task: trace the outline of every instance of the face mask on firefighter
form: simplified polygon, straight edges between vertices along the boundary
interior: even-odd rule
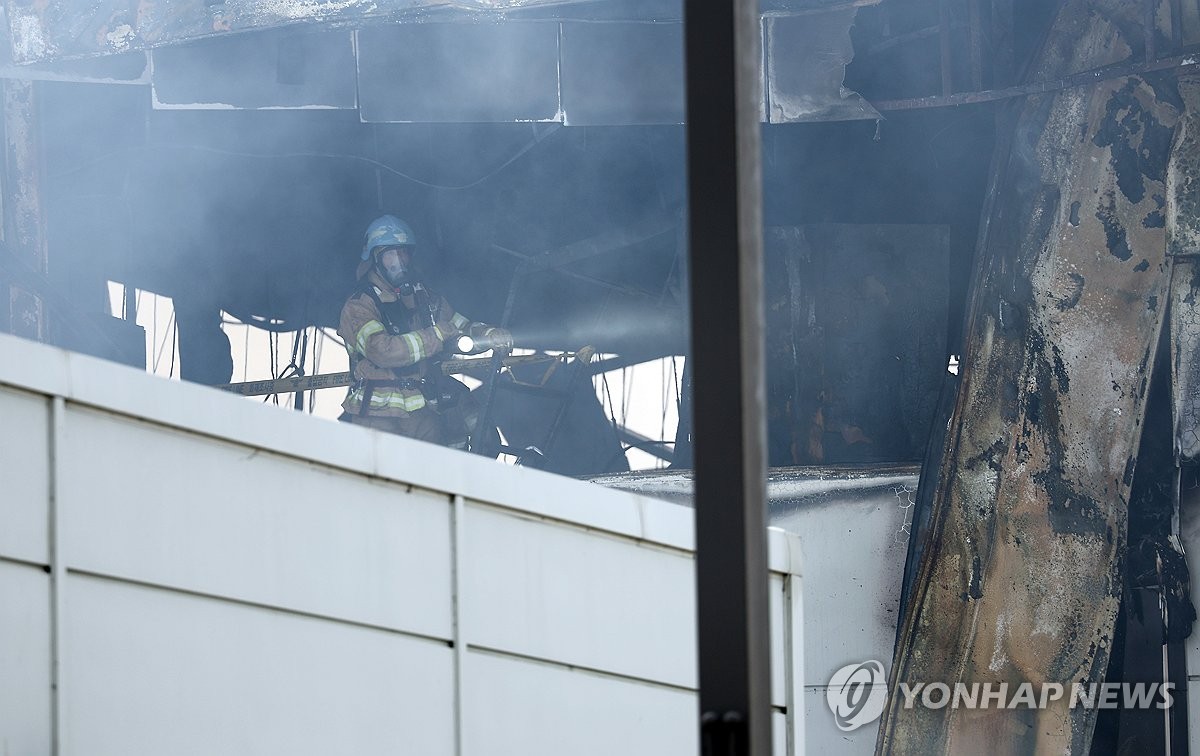
[[[377,252],[377,260],[380,273],[391,285],[398,287],[409,282],[410,275],[412,270],[412,253],[410,249],[403,247],[387,247]]]

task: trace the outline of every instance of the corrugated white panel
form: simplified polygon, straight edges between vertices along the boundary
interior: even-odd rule
[[[0,483],[3,487],[0,497],[0,555],[44,564],[48,562],[47,509],[49,490],[49,403],[46,397],[0,387]]]
[[[465,661],[466,688],[464,702],[465,738],[464,753],[482,756],[692,756],[698,752],[698,703],[695,693],[608,677],[552,665],[476,652],[468,654]]]
[[[471,644],[688,687],[696,686],[694,563],[689,555],[675,554],[628,540],[467,504],[464,528],[464,573],[461,592],[464,638]]]
[[[39,568],[0,562],[0,753],[16,756],[47,754],[51,752],[50,618],[49,576]]]
[[[134,579],[448,638],[451,624],[450,555],[450,504],[446,497],[321,467],[253,449],[88,410],[73,409],[67,414],[64,444],[67,450],[61,503],[67,524],[66,551],[72,568]]]
[[[452,650],[435,642],[382,631],[95,578],[72,576],[68,581],[71,614],[66,636],[69,753],[79,756],[126,756],[144,754],[247,756],[405,753],[434,756],[454,753]]]

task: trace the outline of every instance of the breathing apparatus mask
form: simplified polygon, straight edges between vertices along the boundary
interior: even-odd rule
[[[405,221],[391,215],[383,215],[371,222],[366,231],[361,259],[365,261],[373,258],[375,268],[384,279],[397,290],[415,283],[415,276],[413,258],[416,240],[412,230]]]
[[[376,267],[380,275],[394,288],[398,290],[404,287],[412,287],[414,270],[411,247],[392,246],[377,249],[375,253]]]

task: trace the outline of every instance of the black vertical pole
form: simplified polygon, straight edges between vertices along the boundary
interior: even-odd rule
[[[765,487],[764,338],[761,219],[760,94],[761,35],[756,0],[685,0],[691,303],[697,565],[699,674],[702,753],[723,756],[766,755],[771,749]]]

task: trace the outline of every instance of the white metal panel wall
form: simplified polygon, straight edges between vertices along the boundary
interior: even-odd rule
[[[696,687],[695,607],[693,562],[689,554],[537,520],[509,512],[468,504],[465,524],[463,598],[463,627],[472,644],[540,659],[692,688]]]
[[[0,385],[0,754],[52,754],[51,657],[51,603],[49,565],[48,504],[50,495],[49,398],[45,395]]]
[[[790,652],[786,647],[786,624],[784,615],[788,608],[785,582],[782,576],[772,574],[769,579],[768,607],[770,624],[770,653],[772,658],[783,658]],[[771,682],[771,704],[777,707],[784,708],[787,704],[786,688],[788,681],[784,675],[773,675]]]
[[[0,561],[0,753],[43,756],[51,753],[50,612],[49,578],[41,568]]]
[[[0,386],[0,404],[3,408],[0,418],[0,556],[44,564],[48,562],[47,507],[49,487],[48,425],[49,421],[48,400],[45,396],[22,391],[13,391]]]
[[[894,644],[901,583],[907,548],[907,534],[903,532],[905,514],[896,495],[889,490],[876,496],[863,496],[851,503],[833,498],[823,505],[806,506],[776,520],[776,524],[796,534],[804,549],[806,564],[805,612],[822,619],[820,631],[806,634],[807,685],[824,685],[836,670],[849,663],[875,659],[889,667]]]
[[[465,688],[464,718],[473,724],[466,730],[465,752],[490,756],[526,756],[530,754],[569,754],[573,756],[662,756],[672,754],[688,756],[698,753],[697,698],[695,691],[548,664],[540,664],[479,652],[467,654],[467,678],[473,682]]]
[[[453,652],[444,644],[374,629],[87,576],[71,576],[66,587],[70,595],[66,642],[67,737],[71,753],[104,756],[147,754],[247,756],[410,753],[434,756],[454,754]]]
[[[449,497],[387,481],[367,479],[267,451],[71,406],[66,421],[60,506],[65,514],[64,547],[72,568],[445,638],[451,637]]]
[[[806,728],[806,746],[808,753],[873,754],[878,727],[874,722],[847,733],[837,729],[826,702],[827,683],[836,670],[850,663],[877,660],[890,669],[899,607],[900,587],[906,555],[905,510],[907,490],[899,480],[894,490],[886,489],[877,495],[846,499],[830,498],[825,504],[802,507],[774,522],[797,535],[805,555],[805,587],[802,611],[814,620],[804,634],[804,673],[806,721],[812,724]]]
[[[106,754],[259,754],[394,753],[559,756],[563,753],[693,754],[697,733],[692,515],[687,508],[262,406],[200,387],[168,382],[125,368],[0,335],[0,469],[5,497],[0,503],[0,735],[11,753]],[[803,751],[802,686],[803,643],[799,543],[776,530],[770,534],[776,753]]]
[[[803,624],[802,614],[811,618],[795,647],[785,647],[776,633],[781,620],[772,619],[772,658],[787,654],[803,672],[804,692],[800,699],[809,715],[791,721],[805,727],[806,734],[792,733],[814,753],[873,753],[878,724],[872,722],[846,734],[838,729],[826,703],[827,683],[834,671],[847,664],[871,660],[890,663],[898,618],[900,587],[908,542],[907,523],[917,486],[916,470],[895,469],[851,474],[841,471],[773,471],[768,480],[768,497],[771,501],[771,523],[793,534],[805,556],[803,600],[787,603],[793,622]],[[603,485],[674,501],[691,502],[694,483],[689,471],[646,473],[630,478],[613,475],[592,478]],[[781,699],[793,691],[777,676],[773,678],[773,703],[779,707]],[[772,617],[782,609],[776,579],[772,576]],[[801,578],[795,577],[786,582],[798,585]]]

